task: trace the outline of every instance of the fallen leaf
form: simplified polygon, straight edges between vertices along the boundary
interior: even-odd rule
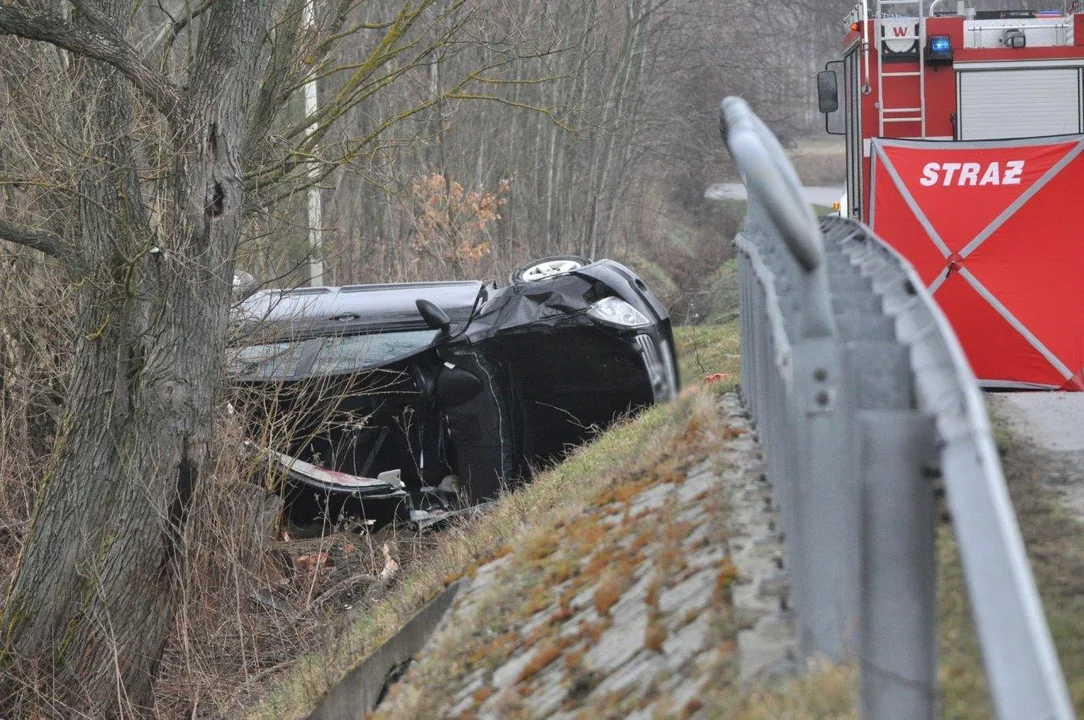
[[[327,552],[320,552],[311,554],[298,556],[294,558],[293,563],[296,570],[306,572],[312,571],[327,563],[328,557]]]
[[[383,543],[382,549],[385,559],[385,565],[380,574],[382,580],[390,578],[393,575],[399,570],[399,565],[395,559],[391,557],[389,546],[387,543]]]

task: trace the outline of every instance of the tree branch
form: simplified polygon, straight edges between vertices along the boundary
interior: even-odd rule
[[[168,118],[172,118],[179,101],[177,90],[170,82],[146,64],[132,46],[127,43],[98,11],[80,0],[76,0],[72,3],[81,13],[80,23],[73,23],[50,11],[27,8],[0,1],[0,35],[12,35],[31,40],[46,42],[80,55],[109,63],[115,67],[152,101],[156,108]]]
[[[50,232],[38,229],[18,223],[0,219],[0,239],[34,249],[53,257],[62,259],[70,255],[69,249],[66,242],[60,237]]]

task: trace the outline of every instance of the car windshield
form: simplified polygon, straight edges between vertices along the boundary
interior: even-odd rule
[[[438,331],[426,329],[362,335],[338,336],[297,341],[251,345],[236,350],[228,363],[230,375],[259,379],[293,378],[302,376],[339,374],[377,367],[410,355],[427,347],[438,337]]]

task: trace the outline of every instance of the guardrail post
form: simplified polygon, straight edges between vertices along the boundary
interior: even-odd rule
[[[794,483],[796,529],[787,542],[793,548],[792,595],[796,613],[799,652],[804,659],[822,655],[839,662],[856,645],[859,611],[860,535],[859,531],[860,501],[854,470],[853,427],[854,403],[846,390],[844,361],[839,344],[832,338],[806,340],[794,348],[795,389],[792,409],[797,436],[797,462],[801,480]]]

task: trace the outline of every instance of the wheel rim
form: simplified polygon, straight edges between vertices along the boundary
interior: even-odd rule
[[[575,270],[582,267],[582,263],[574,260],[552,260],[550,261],[544,261],[530,267],[522,273],[522,279],[527,282],[536,281]]]

